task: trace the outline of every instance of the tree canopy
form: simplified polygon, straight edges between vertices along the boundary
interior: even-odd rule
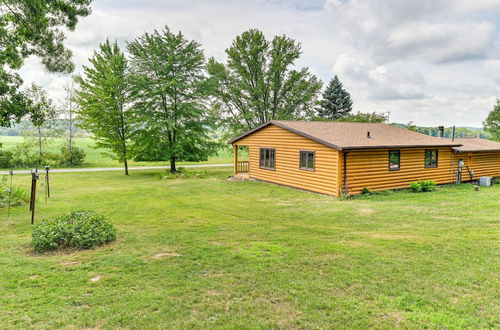
[[[74,65],[71,60],[72,52],[64,46],[65,35],[63,29],[74,30],[79,18],[90,14],[90,0],[1,0],[0,5],[0,126],[10,126],[12,122],[18,120],[26,114],[26,100],[19,90],[22,83],[20,76],[14,71],[22,66],[26,58],[33,55],[39,57],[43,65],[49,72],[68,73],[74,69]]]
[[[116,42],[112,43],[107,40],[99,46],[99,50],[94,52],[93,57],[89,59],[90,66],[84,66],[84,75],[76,79],[81,89],[77,93],[79,125],[93,134],[96,140],[96,147],[110,150],[113,157],[124,163],[125,172],[128,176],[128,162],[130,137],[133,132],[133,118],[129,106],[129,92],[127,80],[128,61]]]
[[[285,36],[275,36],[271,41],[267,41],[261,30],[251,29],[237,36],[226,51],[228,58],[226,64],[218,62],[213,58],[209,59],[207,70],[211,79],[216,109],[221,110],[221,116],[234,132],[239,132],[247,130],[273,119],[304,119],[312,116],[318,93],[321,87],[321,82],[305,68],[294,70],[295,61],[301,56],[301,45],[292,39]]]
[[[207,134],[210,123],[206,101],[207,97],[207,85],[204,73],[205,59],[200,44],[194,41],[187,40],[181,32],[175,34],[166,27],[161,31],[155,31],[151,34],[146,33],[129,44],[128,49],[131,56],[131,87],[136,117],[140,123],[135,140],[137,160],[170,160],[171,172],[176,172],[176,161],[199,161],[206,160],[216,149],[216,145]]]
[[[351,114],[338,118],[337,121],[354,122],[379,123],[386,123],[389,119],[389,113],[375,113],[377,112],[368,113],[358,112],[354,114]]]
[[[57,113],[52,101],[45,90],[36,84],[34,82],[26,91],[27,103],[28,119],[36,130],[38,140],[39,156],[43,157],[43,138],[44,138],[42,130],[44,128],[50,128],[57,116]]]
[[[492,135],[492,139],[499,141],[500,141],[500,99],[497,99],[496,103],[486,119],[483,124],[484,126],[485,131],[486,131]]]
[[[322,99],[318,110],[318,116],[325,119],[330,120],[335,120],[344,117],[349,116],[352,110],[352,100],[349,92],[345,90],[342,83],[336,74],[333,79],[331,79],[327,87],[322,95]]]

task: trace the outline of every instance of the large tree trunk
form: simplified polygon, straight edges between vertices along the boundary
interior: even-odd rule
[[[177,172],[176,169],[176,157],[174,156],[173,155],[170,159],[170,171],[171,173],[175,173]]]

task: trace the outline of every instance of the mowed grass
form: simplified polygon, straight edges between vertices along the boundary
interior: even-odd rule
[[[156,171],[133,171],[129,178],[115,172],[52,174],[52,197],[46,205],[40,192],[37,209],[37,220],[77,209],[94,209],[112,218],[120,231],[117,242],[94,250],[61,252],[38,255],[30,248],[31,230],[27,205],[14,208],[7,222],[7,209],[0,210],[0,328],[55,328],[59,327],[128,328],[497,328],[499,324],[499,217],[500,185],[482,188],[476,193],[471,185],[445,186],[432,193],[397,192],[391,195],[343,200],[261,182],[225,180],[229,169],[216,168],[201,172],[200,178],[162,180]],[[14,182],[28,188],[30,176],[16,175]]]
[[[101,149],[95,149],[95,140],[89,137],[87,138],[75,138],[75,145],[85,151],[86,155],[85,161],[82,165],[77,167],[89,168],[90,167],[120,167],[124,165],[104,154],[108,151]],[[200,162],[179,162],[179,165],[196,164],[216,164],[233,163],[233,156],[228,147],[226,147],[219,150],[218,154],[209,157],[208,161]],[[19,136],[0,136],[0,142],[4,150],[12,150],[17,145],[23,142],[23,137]],[[66,142],[61,138],[53,138],[46,150],[49,152],[60,153],[61,146]],[[130,160],[128,165],[132,167],[149,166],[156,166],[169,165],[168,161],[150,162],[138,162]]]

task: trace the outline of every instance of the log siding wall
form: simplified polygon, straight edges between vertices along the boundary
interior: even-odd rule
[[[347,171],[349,194],[359,194],[364,187],[374,190],[380,190],[408,188],[410,182],[421,180],[434,180],[438,184],[442,184],[454,182],[454,161],[452,149],[448,147],[427,148],[376,149],[354,150],[350,151],[347,156]],[[438,166],[425,168],[425,149],[438,149]],[[389,170],[389,150],[400,150],[400,170]]]
[[[331,148],[276,126],[270,125],[258,131],[243,138],[234,144],[249,146],[249,174],[250,178],[261,180],[320,193],[331,195],[338,196],[338,185],[337,181],[338,163],[339,154],[337,150]],[[275,170],[263,169],[259,167],[259,152],[260,148],[274,148],[276,151],[276,159]],[[299,169],[299,163],[300,151],[315,151],[315,166],[314,171]]]
[[[450,147],[428,147],[426,148],[403,148],[350,150],[347,154],[347,182],[350,195],[360,194],[365,187],[374,190],[383,190],[408,188],[410,182],[421,180],[433,180],[438,184],[444,184],[456,182],[459,159],[463,159],[470,170],[474,170],[474,180],[481,176],[500,176],[500,152],[455,153]],[[234,145],[245,145],[249,147],[249,177],[256,179],[334,196],[339,196],[341,191],[344,192],[344,151],[339,151],[274,125],[270,125],[237,141]],[[274,148],[276,152],[276,164],[274,170],[259,168],[260,148]],[[299,169],[300,151],[315,151],[315,167],[314,171]],[[425,149],[438,149],[438,167],[425,167]],[[389,170],[389,150],[400,150],[400,170]],[[467,169],[464,168],[462,180],[469,181]]]
[[[476,152],[472,153],[456,153],[454,156],[454,169],[458,169],[458,160],[463,159],[469,170],[474,170],[474,179],[477,179],[481,176],[491,176],[493,177],[500,176],[500,152]],[[467,181],[470,179],[465,166],[463,170],[462,180]]]

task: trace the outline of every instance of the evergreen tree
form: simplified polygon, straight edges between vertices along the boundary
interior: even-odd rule
[[[492,138],[493,139],[499,141],[500,141],[500,99],[497,99],[497,101],[493,109],[489,114],[487,118],[483,124],[484,126],[485,131],[486,131],[491,134]]]
[[[336,120],[343,117],[349,116],[352,110],[352,102],[350,94],[344,89],[342,84],[337,75],[336,75],[329,83],[323,94],[323,98],[320,102],[320,106],[318,110],[318,116],[324,119],[331,120]]]
[[[156,31],[152,34],[146,33],[129,44],[128,49],[131,56],[131,88],[133,95],[135,113],[140,124],[135,140],[136,160],[169,160],[171,172],[177,172],[176,161],[202,161],[207,160],[208,156],[216,152],[217,144],[211,140],[208,134],[210,123],[206,104],[207,94],[207,87],[204,72],[205,59],[200,44],[194,41],[187,40],[180,32],[175,35],[167,27],[162,31]]]
[[[107,39],[89,60],[91,65],[84,68],[84,76],[76,79],[80,86],[76,100],[78,104],[79,125],[93,134],[96,140],[96,148],[103,148],[111,151],[111,156],[124,163],[125,175],[128,175],[128,161],[130,150],[129,144],[133,130],[133,119],[132,114],[129,110],[129,95],[127,81],[127,60],[124,54],[119,48],[116,42],[112,44]]]

